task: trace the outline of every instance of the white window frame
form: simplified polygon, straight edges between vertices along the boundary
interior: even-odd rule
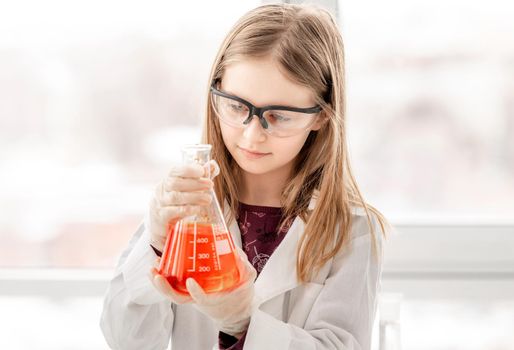
[[[458,298],[469,297],[505,299],[514,297],[514,224],[393,224],[396,231],[385,242],[385,257],[382,275],[382,292],[399,292],[410,298]],[[61,297],[102,296],[105,292],[109,281],[114,273],[113,269],[0,268],[0,296],[38,296]]]

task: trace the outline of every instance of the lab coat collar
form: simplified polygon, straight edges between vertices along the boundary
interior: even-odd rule
[[[256,301],[258,305],[292,289],[299,285],[297,278],[296,258],[297,254],[297,248],[301,238],[304,233],[305,223],[300,217],[296,217],[290,227],[286,235],[266,263],[255,282],[255,289]],[[242,248],[241,234],[236,220],[233,220],[229,228],[236,245]],[[317,193],[315,193],[311,199],[308,207],[311,211],[315,206]],[[225,201],[226,214],[229,209]]]

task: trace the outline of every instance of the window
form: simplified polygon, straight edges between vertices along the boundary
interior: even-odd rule
[[[184,143],[197,142],[200,136],[199,125],[207,91],[210,66],[224,35],[243,12],[257,5],[258,1],[175,2],[165,1],[74,1],[54,0],[46,3],[29,0],[8,2],[0,7],[0,191],[0,267],[111,267],[142,219],[154,187],[180,155],[177,148]]]
[[[511,222],[514,215],[514,87],[512,78],[514,71],[514,21],[514,6],[501,0],[495,0],[485,3],[460,0],[413,1],[397,0],[383,2],[338,0],[338,13],[346,46],[348,114],[351,154],[357,177],[368,199],[395,221],[448,221],[457,223],[482,222]]]

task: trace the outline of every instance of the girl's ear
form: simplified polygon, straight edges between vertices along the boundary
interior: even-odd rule
[[[310,129],[313,131],[316,131],[322,128],[324,124],[328,121],[328,117],[323,111],[318,115],[317,119]]]

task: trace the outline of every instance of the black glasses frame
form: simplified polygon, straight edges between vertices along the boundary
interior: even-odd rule
[[[271,110],[280,110],[296,112],[302,113],[309,114],[319,113],[322,109],[319,105],[314,107],[304,108],[300,108],[277,105],[272,105],[260,107],[256,107],[251,103],[237,96],[232,95],[221,91],[216,88],[218,81],[214,81],[211,86],[210,90],[213,94],[217,95],[237,101],[247,106],[249,110],[249,114],[247,118],[243,121],[243,124],[246,125],[250,123],[254,115],[258,117],[261,124],[264,129],[268,129],[268,124],[266,120],[263,115],[266,111]]]

